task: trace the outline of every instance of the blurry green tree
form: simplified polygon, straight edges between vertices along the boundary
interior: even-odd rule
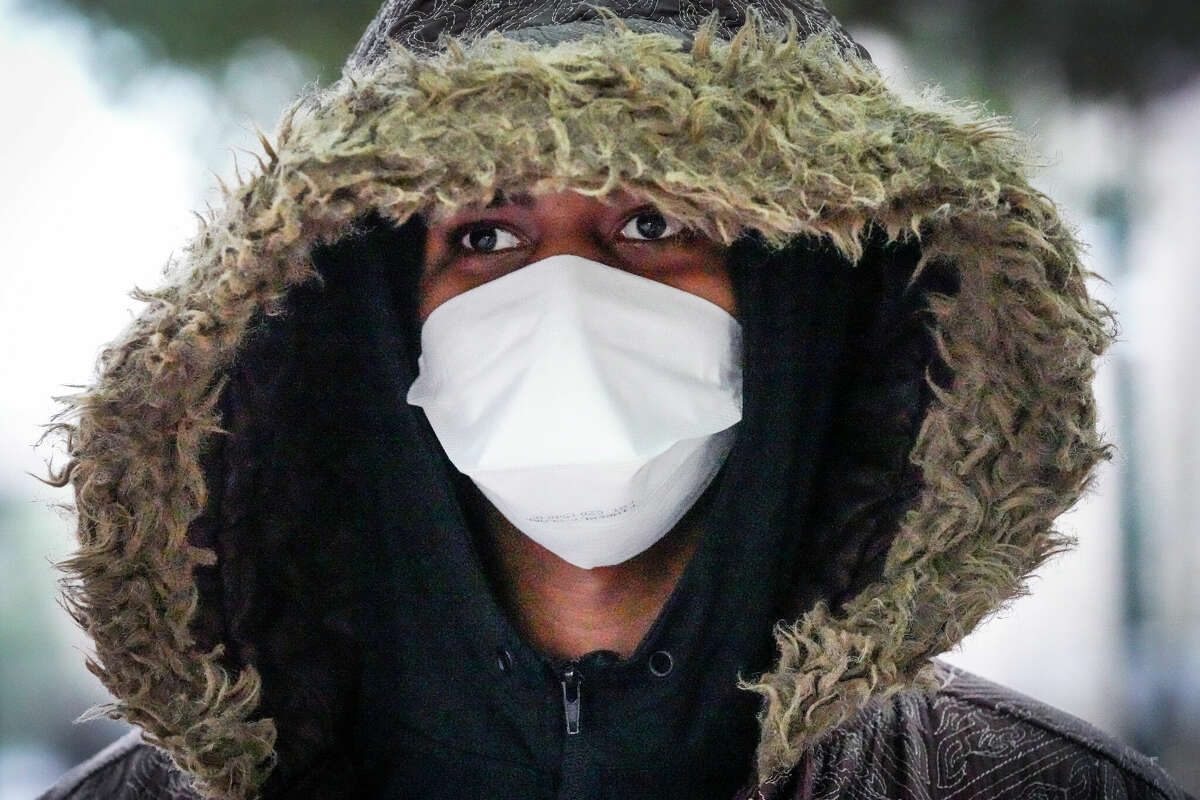
[[[22,0],[27,9],[74,8],[104,22],[123,28],[139,36],[154,56],[204,70],[219,67],[243,44],[252,39],[269,38],[314,61],[321,70],[323,83],[336,79],[346,57],[381,5],[381,0],[343,0],[333,3],[316,0],[240,0],[236,2],[214,2],[208,0]]]
[[[1057,77],[1071,96],[1090,99],[1116,99],[1138,104],[1156,95],[1178,87],[1200,70],[1200,4],[1173,0],[1149,4],[1141,0],[912,0],[902,3],[881,3],[870,0],[829,0],[828,6],[853,32],[854,24],[875,24],[903,38],[914,56],[936,58],[944,67],[930,71],[934,74],[945,70],[945,62],[959,60],[986,85],[995,80],[1017,83]],[[1053,69],[1057,76],[1045,76],[1036,71]]]
[[[919,58],[958,60],[974,77],[985,95],[1002,96],[1005,88],[992,80],[1021,83],[1050,77],[1060,80],[1071,94],[1083,97],[1111,97],[1136,103],[1177,86],[1200,69],[1200,3],[1169,0],[1149,6],[1142,0],[916,0],[903,3],[879,3],[872,0],[828,0],[829,7],[851,30],[860,25],[878,26],[901,36]],[[242,0],[236,3],[216,3],[205,0],[23,0],[27,6],[44,8],[51,3],[62,3],[142,35],[161,56],[194,67],[209,67],[224,61],[245,40],[268,37],[315,61],[324,81],[336,78],[344,59],[380,6],[380,0],[347,0],[331,4],[316,0]]]

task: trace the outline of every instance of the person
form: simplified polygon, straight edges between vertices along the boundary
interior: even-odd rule
[[[1077,501],[1112,448],[1096,432],[1092,364],[1113,339],[1112,311],[1088,295],[1080,247],[1052,200],[1029,185],[1030,160],[1021,135],[975,106],[901,98],[818,0],[777,3],[422,3],[388,0],[333,85],[302,96],[263,145],[261,169],[230,190],[158,290],[134,292],[148,306],[102,353],[96,383],[69,398],[53,427],[71,458],[49,481],[75,490],[80,548],[65,561],[64,605],[97,645],[87,664],[115,698],[85,713],[127,720],[131,732],[63,776],[42,798],[884,798],[1188,798],[1156,761],[1076,718],[937,658],[1016,596],[1039,566],[1073,542],[1052,523]]]

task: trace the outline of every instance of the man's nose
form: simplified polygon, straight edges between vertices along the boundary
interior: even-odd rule
[[[603,243],[597,240],[593,235],[581,233],[572,233],[568,234],[559,234],[543,237],[536,247],[530,253],[527,263],[533,263],[555,255],[574,255],[616,267],[620,266],[614,253]]]

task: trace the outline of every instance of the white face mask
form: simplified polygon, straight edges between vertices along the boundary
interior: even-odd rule
[[[563,254],[530,264],[446,300],[422,324],[419,374],[407,393],[407,402],[422,408],[450,460],[515,527],[566,561],[583,568],[616,565],[644,551],[668,533],[712,482],[732,446],[742,407],[741,326],[720,306],[681,289],[582,257]]]

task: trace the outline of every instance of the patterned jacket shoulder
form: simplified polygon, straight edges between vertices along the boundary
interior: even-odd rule
[[[944,684],[936,693],[904,692],[869,706],[815,743],[777,796],[810,800],[841,798],[907,798],[991,800],[998,798],[1057,798],[1083,800],[1194,800],[1152,759],[1083,720],[1016,691],[935,659]]]
[[[201,796],[191,789],[187,777],[178,771],[164,752],[142,741],[140,728],[134,728],[126,734],[61,776],[56,783],[35,799],[42,800],[201,800]]]

